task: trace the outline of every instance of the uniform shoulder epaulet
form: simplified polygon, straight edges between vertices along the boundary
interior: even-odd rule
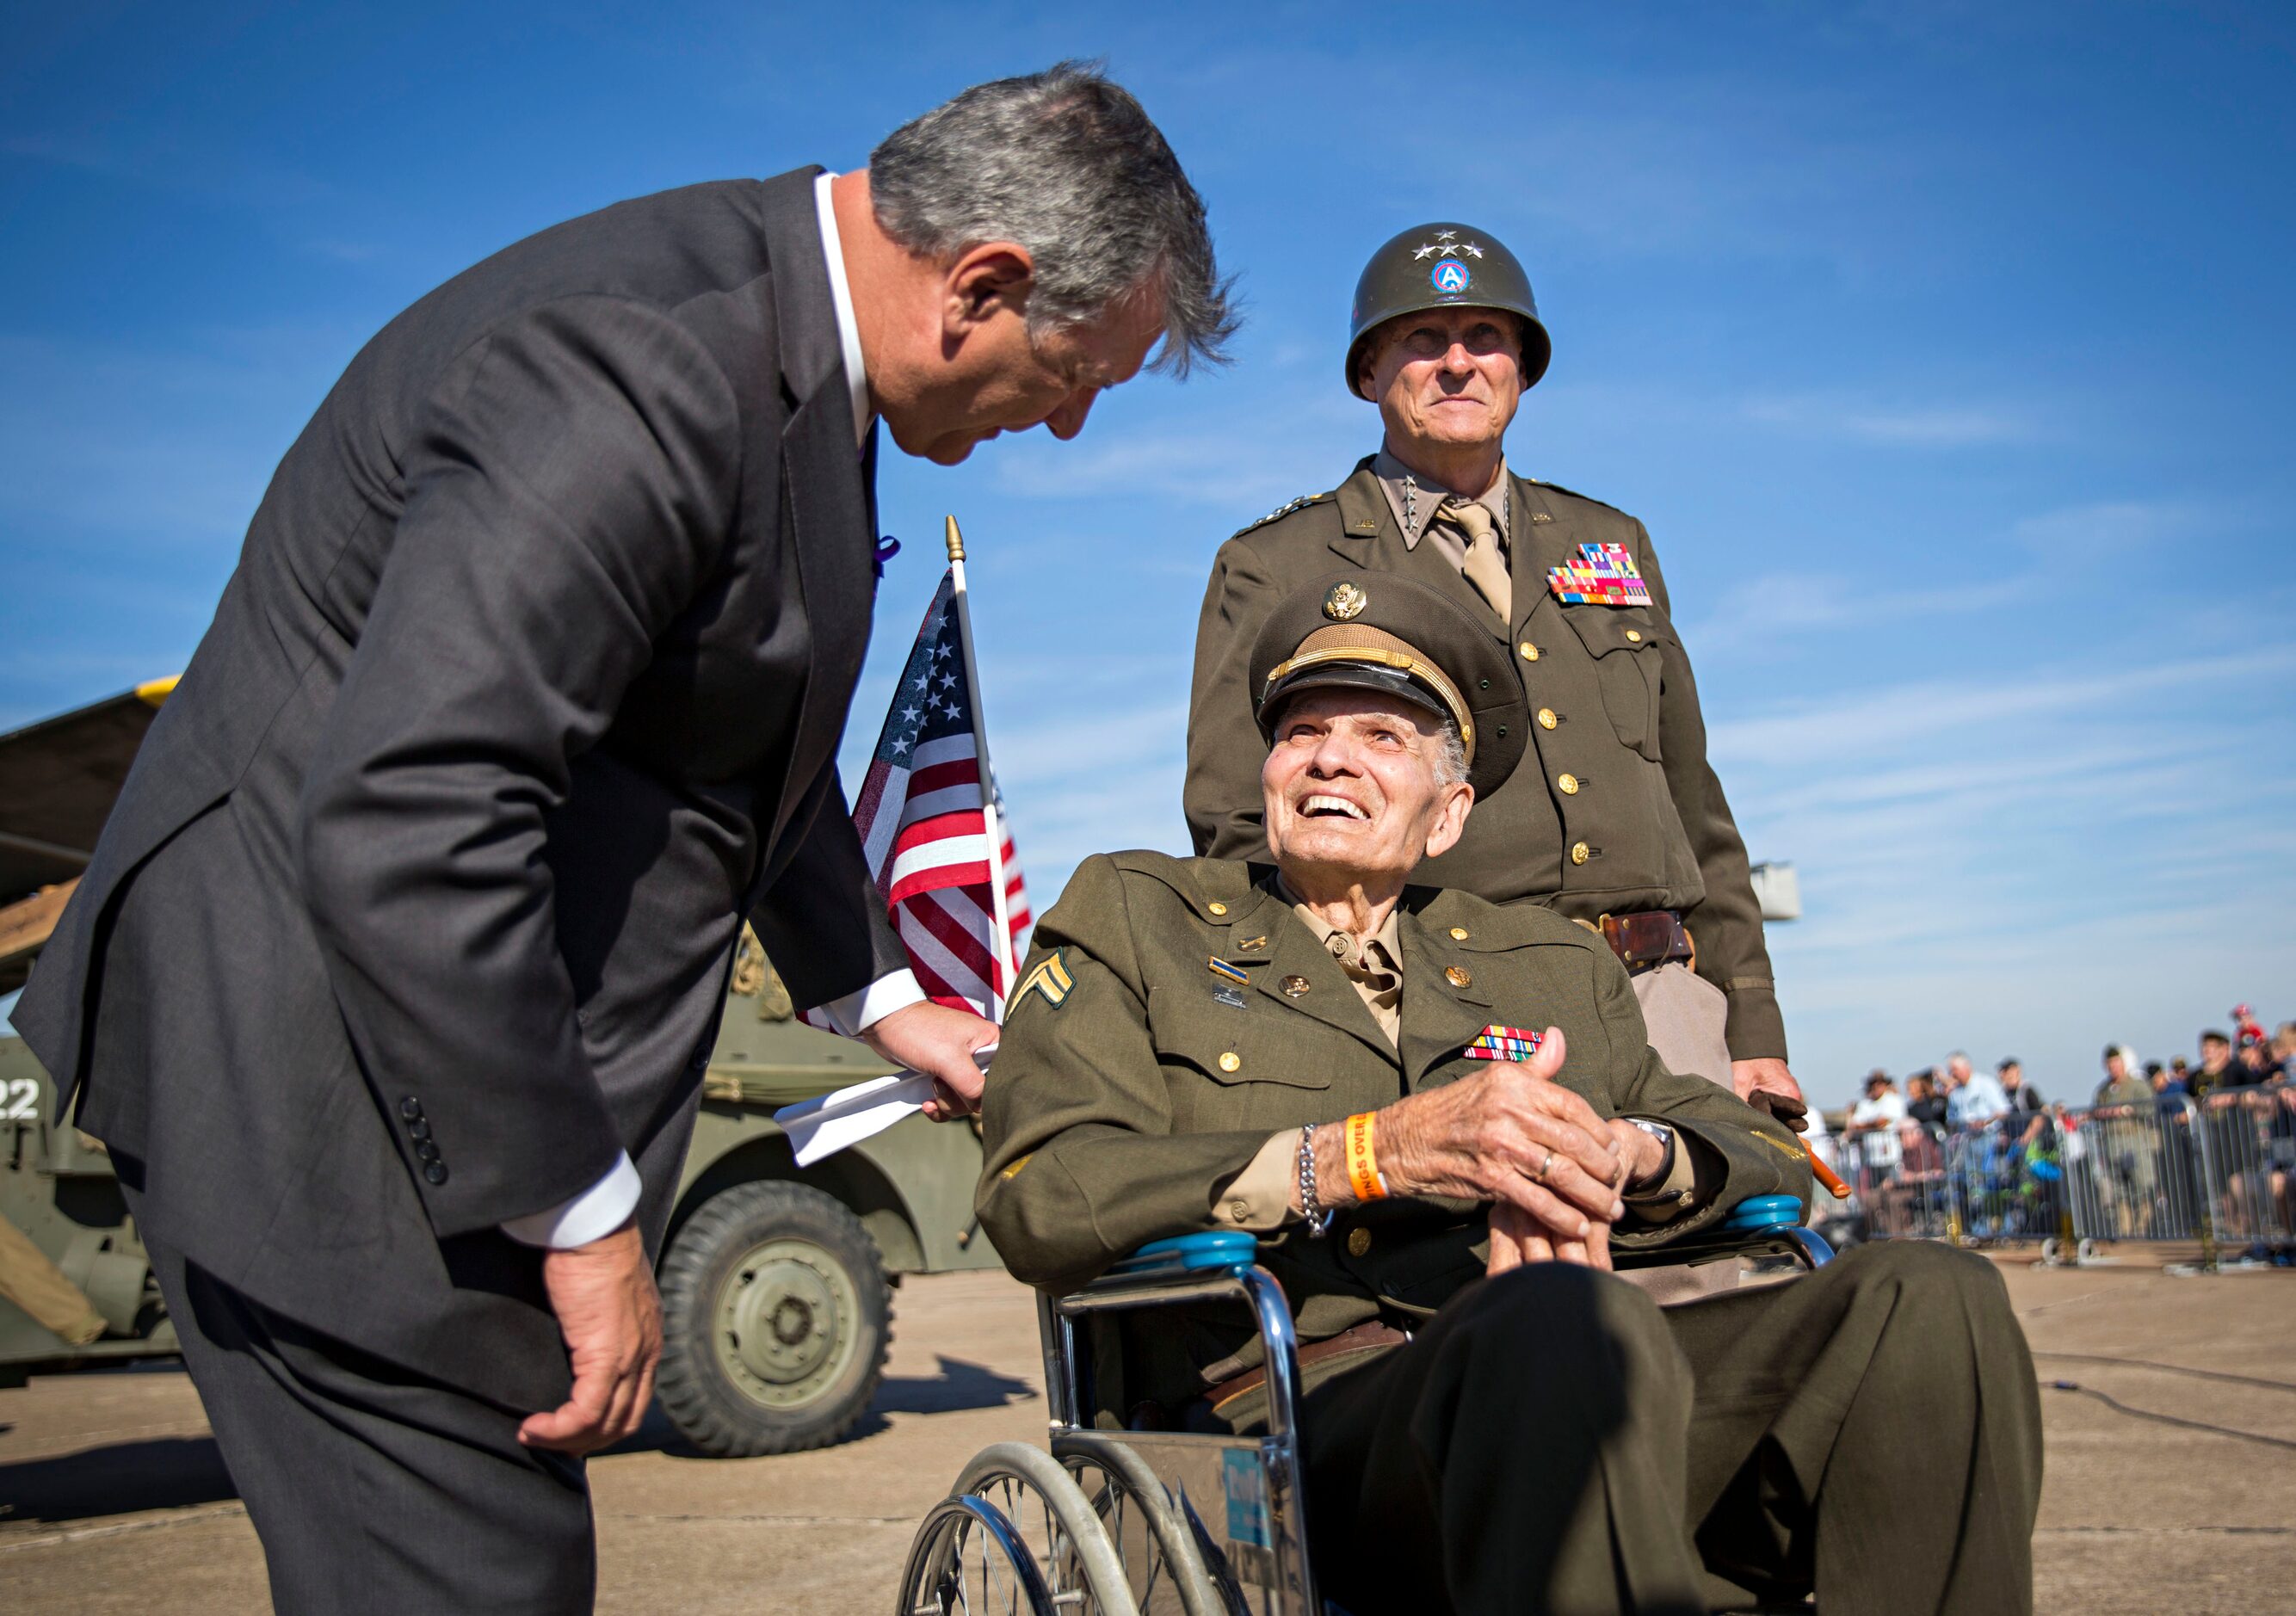
[[[1110,862],[1121,873],[1152,879],[1179,895],[1193,910],[1218,914],[1226,911],[1213,907],[1243,901],[1251,890],[1251,868],[1245,861],[1179,857],[1143,849],[1109,855]]]
[[[1239,529],[1233,537],[1240,537],[1302,509],[1332,500],[1337,494],[1332,490],[1301,496],[1292,500]]]
[[[1601,507],[1632,520],[1631,515],[1614,504],[1558,483],[1538,478],[1525,478],[1534,486]]]

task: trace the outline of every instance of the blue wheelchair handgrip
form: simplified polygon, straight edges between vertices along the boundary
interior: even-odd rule
[[[1119,1274],[1148,1271],[1199,1271],[1250,1265],[1257,1258],[1257,1237],[1249,1231],[1210,1230],[1149,1242],[1119,1262],[1111,1271]]]
[[[1726,1233],[1746,1233],[1800,1224],[1802,1206],[1796,1196],[1780,1194],[1752,1197],[1736,1204],[1718,1226]]]

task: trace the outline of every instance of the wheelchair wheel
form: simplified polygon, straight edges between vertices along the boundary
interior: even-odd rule
[[[1121,1565],[1134,1605],[1144,1616],[1229,1616],[1230,1605],[1208,1574],[1190,1526],[1175,1507],[1168,1489],[1139,1454],[1120,1440],[1093,1431],[1067,1431],[1053,1438],[1052,1454],[1072,1476],[1098,1516]]]
[[[983,1499],[967,1496],[944,1499],[929,1513],[911,1546],[896,1608],[897,1616],[971,1616],[973,1612],[1004,1616],[1059,1616],[1060,1612],[1031,1554],[1009,1519]]]
[[[986,1503],[1009,1522],[1056,1605],[1064,1612],[1102,1616],[1137,1616],[1124,1565],[1111,1543],[1098,1513],[1064,1466],[1043,1450],[1020,1442],[1003,1442],[986,1448],[967,1464],[952,1492],[952,1498],[972,1497]]]

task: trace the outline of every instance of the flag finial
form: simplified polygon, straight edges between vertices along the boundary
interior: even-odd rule
[[[952,513],[946,518],[945,536],[948,558],[953,563],[965,560],[964,544],[955,517]]]

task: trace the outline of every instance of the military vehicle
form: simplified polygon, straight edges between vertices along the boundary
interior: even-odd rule
[[[841,1440],[871,1401],[890,1337],[891,1291],[906,1274],[998,1266],[970,1210],[982,1152],[972,1128],[910,1118],[873,1138],[800,1169],[772,1111],[891,1070],[863,1046],[808,1027],[792,1016],[790,998],[753,935],[744,929],[659,1274],[667,1340],[658,1387],[664,1411],[694,1447],[718,1456],[791,1452]],[[53,1089],[45,1070],[1,1021],[0,1027],[0,1386],[21,1385],[29,1375],[177,1351],[176,1337],[102,1144],[54,1117]],[[0,1016],[25,980],[92,849],[146,727],[174,685],[168,679],[0,736]]]

